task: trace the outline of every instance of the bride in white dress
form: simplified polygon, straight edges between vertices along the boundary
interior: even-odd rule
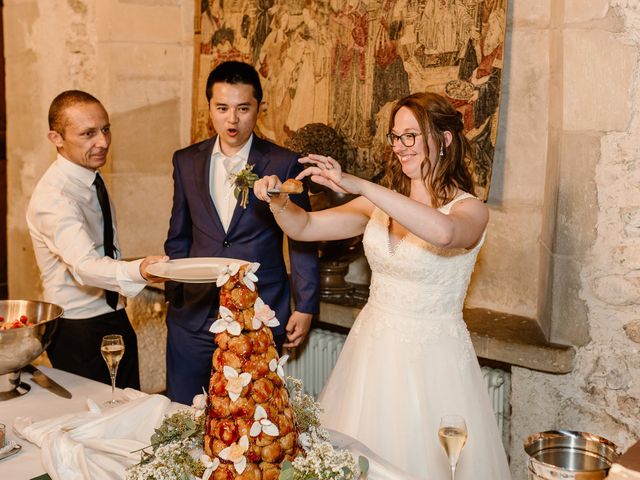
[[[504,449],[462,313],[464,299],[477,254],[484,241],[489,209],[473,195],[473,185],[464,160],[471,153],[463,131],[461,116],[442,96],[432,93],[417,93],[399,100],[392,111],[387,139],[395,154],[388,164],[384,187],[342,172],[337,161],[314,154],[299,160],[311,166],[299,175],[340,192],[360,195],[355,200],[335,208],[309,213],[292,204],[284,194],[269,197],[266,190],[280,186],[278,177],[264,177],[253,186],[257,197],[269,203],[276,221],[290,238],[303,241],[349,238],[364,233],[364,249],[372,271],[370,298],[355,322],[336,365],[320,397],[323,425],[358,439],[375,452],[417,478],[435,480],[449,479],[449,464],[436,436],[441,416],[454,413],[465,417],[469,436],[456,470],[456,480],[507,480],[511,478]]]

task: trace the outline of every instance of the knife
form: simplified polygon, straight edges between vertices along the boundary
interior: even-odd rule
[[[46,375],[36,367],[34,365],[28,364],[22,369],[32,374],[33,381],[42,387],[58,395],[68,399],[72,399],[72,394],[68,390],[63,387]]]

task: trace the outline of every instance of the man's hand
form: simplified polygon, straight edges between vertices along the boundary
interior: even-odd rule
[[[147,272],[148,266],[155,263],[166,262],[169,260],[169,256],[148,256],[143,259],[140,265],[139,269],[142,276],[146,281],[154,283],[162,283],[168,280],[166,278],[158,277],[152,275]]]
[[[284,343],[284,348],[294,348],[300,345],[305,339],[310,329],[312,320],[312,314],[294,311],[290,317],[286,327],[287,338],[288,342]]]

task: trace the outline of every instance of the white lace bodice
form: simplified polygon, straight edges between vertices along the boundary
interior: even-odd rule
[[[410,233],[400,241],[392,252],[389,239],[389,217],[382,211],[376,208],[365,230],[363,241],[366,256],[372,271],[369,302],[382,308],[410,318],[461,317],[464,300],[469,282],[479,250],[484,240],[484,234],[474,249],[442,249],[434,246]],[[472,196],[464,193],[448,204],[439,209],[447,215],[455,202]]]

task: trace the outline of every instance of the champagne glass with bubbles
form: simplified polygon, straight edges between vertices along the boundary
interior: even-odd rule
[[[466,424],[464,418],[458,415],[446,415],[441,418],[438,434],[440,442],[448,458],[451,472],[451,480],[455,480],[455,473],[460,454],[467,440],[468,434]]]
[[[108,407],[121,403],[121,400],[115,399],[115,388],[116,376],[119,364],[123,356],[125,348],[122,336],[117,334],[103,336],[101,344],[101,353],[108,367],[111,379],[112,391],[112,399],[103,404]]]

